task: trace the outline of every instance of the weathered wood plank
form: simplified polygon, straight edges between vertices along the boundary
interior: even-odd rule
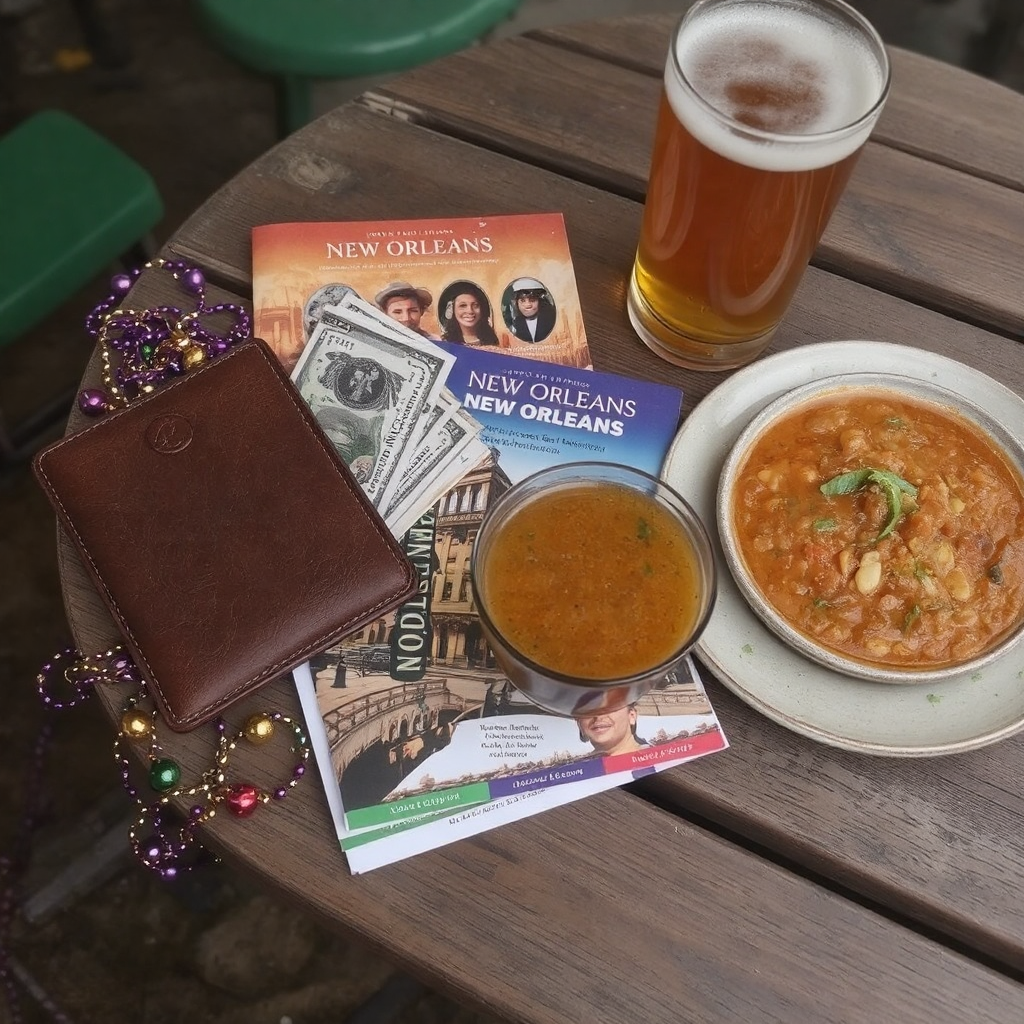
[[[553,60],[552,49],[532,40],[512,39],[497,46],[474,49],[447,60],[443,77],[430,68],[413,71],[369,94],[366,101],[379,109],[639,200],[645,192],[654,119],[660,86],[656,79],[568,51]],[[814,257],[814,262],[895,294],[1016,335],[1024,333],[1024,298],[1017,254],[1024,227],[1024,194],[877,143],[869,143]],[[513,65],[523,76],[500,75],[500,68]]]
[[[898,47],[889,47],[892,70],[892,91],[874,135],[874,141],[1017,190],[1024,190],[1024,95],[954,66]],[[660,78],[676,16],[671,14],[574,23],[530,34],[533,38]]]
[[[814,744],[795,744],[782,727],[757,715],[751,717],[737,697],[712,685],[708,689],[732,745],[730,752],[637,782],[636,790],[681,813],[704,816],[743,836],[750,836],[808,868],[980,950],[1019,971],[1024,971],[1024,903],[1019,866],[1024,862],[1024,800],[1019,783],[1024,740],[1018,736],[978,751],[934,759],[898,759],[867,757]]]
[[[259,223],[296,220],[353,220],[549,210],[564,211],[581,294],[585,321],[598,367],[685,384],[688,409],[720,378],[669,367],[636,341],[624,310],[625,284],[639,227],[640,205],[525,164],[511,166],[499,155],[358,107],[347,107],[327,115],[316,135],[299,134],[262,157],[245,176],[226,186],[180,229],[172,243],[178,255],[201,263],[243,294],[251,288],[250,228]],[[1004,380],[1017,348],[961,323],[812,268],[808,273],[774,347],[830,338],[873,338],[923,346],[953,356],[977,349],[979,358],[989,360],[992,375]],[[870,209],[864,216],[864,233],[876,231]],[[868,182],[877,181],[870,164]]]

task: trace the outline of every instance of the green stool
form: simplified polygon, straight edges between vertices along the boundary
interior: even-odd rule
[[[0,348],[26,333],[68,298],[119,259],[141,251],[141,244],[163,215],[162,200],[150,175],[124,152],[74,118],[58,110],[46,110],[29,117],[0,139],[0,208],[4,209],[0,231]],[[10,456],[15,445],[0,421],[0,449]]]
[[[523,0],[194,0],[194,5],[209,36],[229,55],[257,72],[273,75],[277,80],[279,133],[283,136],[302,126],[311,119],[311,85],[314,78],[351,79],[398,72],[466,48],[515,12]]]

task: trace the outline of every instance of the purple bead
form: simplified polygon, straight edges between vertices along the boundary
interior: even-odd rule
[[[205,278],[201,271],[195,268],[191,268],[183,273],[181,277],[182,284],[186,291],[197,294],[203,290],[205,283]]]
[[[78,406],[81,412],[90,416],[100,416],[108,409],[107,395],[100,389],[87,388],[80,392],[78,398]]]
[[[305,772],[305,766],[302,764],[298,764],[295,768],[293,774],[296,779],[300,778],[304,776]]]
[[[288,791],[286,787],[277,787],[273,792],[273,798],[277,800],[282,800],[286,798]]]
[[[115,296],[123,296],[129,291],[132,285],[132,277],[127,273],[118,273],[111,280],[111,287]]]

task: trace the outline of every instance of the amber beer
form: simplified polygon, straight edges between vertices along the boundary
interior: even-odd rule
[[[663,357],[678,364],[701,369],[729,369],[750,361],[766,348],[782,318],[883,105],[889,86],[889,64],[883,43],[867,20],[841,0],[699,0],[680,21],[667,60],[640,239],[628,294],[629,317],[642,340]]]

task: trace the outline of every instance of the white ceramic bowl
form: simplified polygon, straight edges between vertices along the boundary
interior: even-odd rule
[[[717,525],[726,562],[745,600],[769,629],[801,655],[836,672],[864,680],[901,685],[930,682],[970,672],[998,658],[1024,638],[1024,613],[1013,628],[994,643],[970,659],[937,667],[905,668],[860,661],[831,649],[790,625],[767,599],[748,570],[737,542],[731,512],[731,498],[739,473],[753,444],[771,425],[800,406],[817,401],[834,392],[838,401],[844,391],[878,390],[898,393],[910,399],[943,407],[979,427],[1002,451],[1024,481],[1024,444],[979,407],[933,382],[893,374],[864,372],[827,377],[795,389],[767,405],[740,434],[725,461],[720,478],[716,501]]]

